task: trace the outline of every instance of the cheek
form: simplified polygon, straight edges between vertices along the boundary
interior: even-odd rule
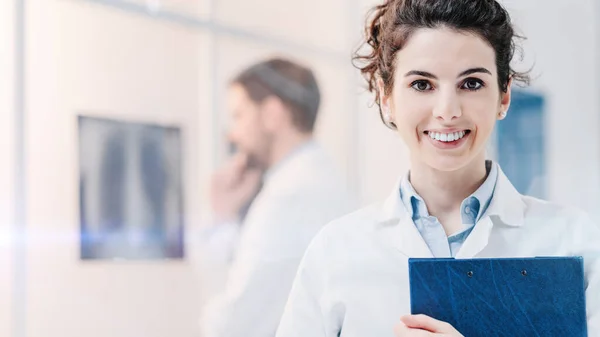
[[[420,97],[415,97],[414,95],[410,97],[399,97],[397,98],[403,102],[400,109],[394,109],[394,120],[398,128],[398,131],[406,138],[413,138],[419,131],[422,126],[426,124],[432,117],[432,111],[431,100],[427,100]],[[409,141],[411,140],[407,139],[405,140]]]
[[[419,130],[421,129],[419,126],[421,121],[417,118],[414,117],[419,115],[417,114],[406,111],[407,114],[400,120],[396,120],[397,131],[396,131],[404,142],[404,143],[410,147],[418,146],[420,139]]]
[[[245,138],[251,142],[255,144],[261,142],[263,137],[264,129],[261,121],[257,118],[251,118],[246,121],[244,128],[245,132]]]
[[[463,114],[467,116],[476,126],[480,132],[490,132],[494,125],[497,119],[499,110],[499,105],[495,104],[490,104],[491,99],[487,98],[488,99],[475,99],[470,101],[466,103],[463,112]]]
[[[255,132],[253,126],[252,119],[245,117],[241,117],[235,121],[232,126],[231,132],[232,136],[238,140],[243,142],[248,140],[252,138],[252,134]]]
[[[250,113],[248,115],[244,116],[245,117],[240,120],[240,129],[243,129],[245,133],[252,133],[257,126],[257,119],[255,115],[256,114]]]

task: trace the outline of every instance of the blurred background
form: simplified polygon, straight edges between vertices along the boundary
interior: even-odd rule
[[[229,79],[249,64],[271,56],[286,56],[308,65],[316,72],[323,95],[316,136],[337,161],[362,206],[385,197],[396,180],[408,167],[405,149],[396,135],[384,127],[357,71],[350,64],[351,51],[359,44],[365,12],[378,1],[369,0],[1,0],[0,9],[0,337],[196,336],[199,313],[209,291],[203,272],[195,264],[194,237],[207,209],[207,183],[211,173],[227,158],[225,92]],[[534,66],[532,87],[519,90],[506,123],[499,126],[489,152],[515,180],[521,192],[584,208],[600,221],[600,5],[596,0],[505,0],[519,30],[526,38],[521,69]],[[82,185],[98,188],[91,172],[87,177],[83,158],[93,158],[94,144],[103,132],[101,128],[84,129],[82,120],[118,121],[120,130],[154,129],[150,140],[133,136],[122,150],[126,154],[139,147],[149,155],[139,159],[142,164],[164,155],[178,184],[163,187],[172,201],[172,209],[164,215],[173,227],[163,234],[171,240],[168,246],[148,248],[152,253],[166,258],[138,259],[101,259],[101,247],[82,257],[81,243],[94,235],[82,235],[81,219],[94,217],[94,207],[82,214],[94,200],[82,200]],[[149,182],[161,178],[149,171]]]

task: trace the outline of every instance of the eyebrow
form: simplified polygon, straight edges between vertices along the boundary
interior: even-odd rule
[[[491,75],[493,74],[490,71],[485,68],[481,67],[476,67],[478,68],[471,68],[464,71],[459,74],[458,77],[461,77],[469,75],[476,73],[485,73]],[[415,75],[433,79],[438,79],[437,76],[436,76],[431,73],[425,71],[415,70],[411,70],[405,74],[405,77],[412,76],[410,75]]]
[[[428,72],[416,70],[411,70],[405,74],[405,77],[412,76],[410,75],[415,75],[433,79],[437,79],[438,78],[434,75]]]
[[[461,73],[460,73],[458,77],[461,77],[469,75],[476,73],[486,73],[490,75],[492,75],[492,73],[488,70],[486,68],[480,67],[476,67],[478,68],[473,68],[466,70]]]

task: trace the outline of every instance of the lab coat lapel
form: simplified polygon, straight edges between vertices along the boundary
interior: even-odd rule
[[[488,216],[483,216],[473,229],[456,255],[456,258],[473,258],[478,254],[488,245],[490,237],[491,232],[494,225],[492,219]]]
[[[430,258],[434,256],[410,217],[406,212],[406,216],[399,220],[397,226],[399,230],[400,240],[400,244],[396,247],[404,254],[410,257],[421,258]]]
[[[498,168],[499,172],[497,181],[492,199],[488,208],[480,220],[475,226],[470,234],[457,254],[455,258],[473,258],[483,250],[488,245],[492,231],[494,226],[503,226],[518,227],[523,225],[524,221],[525,204],[521,195],[510,182],[503,172]]]
[[[381,212],[382,216],[378,220],[379,229],[377,232],[379,239],[394,247],[407,257],[419,257],[426,258],[433,257],[432,253],[413,222],[400,198],[399,187],[401,182],[398,182],[394,190],[384,203]]]

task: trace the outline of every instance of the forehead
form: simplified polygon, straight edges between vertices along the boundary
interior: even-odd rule
[[[473,33],[458,31],[447,28],[422,28],[413,32],[403,47],[396,55],[396,73],[400,74],[412,70],[428,71],[438,76],[450,76],[455,77],[461,72],[467,69],[477,67],[485,67],[496,76],[495,51],[484,39]]]
[[[254,105],[249,96],[247,92],[242,85],[235,83],[228,87],[227,94],[227,103],[229,110],[240,110],[246,107],[250,107]]]
[[[236,83],[232,83],[228,88],[227,93],[227,97],[229,102],[236,102],[248,99],[248,95],[245,89],[244,89],[242,85]]]

